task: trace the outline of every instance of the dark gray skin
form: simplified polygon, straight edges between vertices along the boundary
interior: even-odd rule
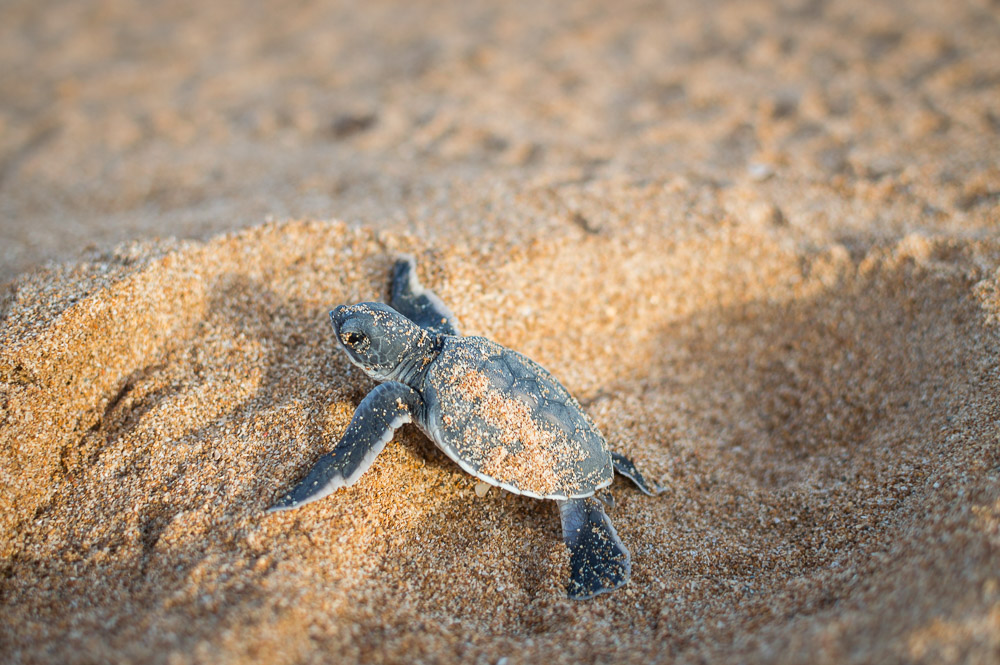
[[[381,383],[364,398],[334,450],[321,458],[305,478],[268,511],[291,510],[329,495],[338,488],[351,485],[368,469],[399,427],[412,421],[464,470],[486,482],[519,494],[558,501],[565,542],[571,553],[571,575],[567,590],[571,598],[584,599],[619,588],[630,579],[630,556],[594,493],[611,483],[614,471],[629,478],[640,490],[652,496],[654,491],[627,457],[608,451],[607,442],[566,389],[542,367],[525,357],[483,338],[459,336],[455,318],[435,294],[420,287],[412,259],[401,259],[394,267],[391,307],[376,302],[338,307],[329,314],[338,340],[351,362]],[[541,490],[530,468],[521,475],[498,473],[490,465],[500,447],[515,457],[527,447],[517,438],[517,426],[538,434],[531,450],[543,459],[548,481]],[[471,374],[480,381],[477,395],[462,392],[456,378]],[[517,422],[505,422],[496,399],[507,400],[519,415]]]

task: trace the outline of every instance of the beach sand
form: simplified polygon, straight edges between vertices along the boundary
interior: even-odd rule
[[[991,4],[679,4],[668,10],[532,3],[536,10],[436,4],[417,16],[383,4],[365,11],[262,4],[225,31],[233,9],[182,20],[116,1],[82,15],[53,2],[50,15],[10,4],[0,57],[23,68],[0,75],[4,132],[0,190],[7,286],[0,297],[0,656],[3,662],[266,663],[741,663],[998,662],[1000,658],[1000,151],[1000,30]],[[486,494],[413,426],[404,427],[357,484],[297,511],[264,514],[336,441],[372,384],[336,347],[326,313],[337,304],[387,299],[391,264],[401,252],[415,255],[421,279],[453,309],[465,333],[486,336],[540,361],[577,397],[608,439],[667,491],[651,498],[616,479],[610,516],[633,558],[629,585],[584,603],[565,598],[568,564],[555,504],[492,489]],[[267,61],[266,34],[301,36],[293,58]],[[70,29],[128,24],[103,50]],[[345,70],[327,71],[329,58],[360,51]],[[385,53],[361,48],[371,33],[382,35]],[[29,59],[41,37],[63,41]],[[261,77],[272,96],[253,107]],[[324,98],[324,85],[353,95]]]

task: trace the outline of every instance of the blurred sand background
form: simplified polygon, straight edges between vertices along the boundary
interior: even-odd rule
[[[995,2],[633,2],[233,3],[51,2],[0,5],[0,282],[0,497],[0,660],[7,662],[474,662],[999,662],[1000,658],[1000,240],[1000,6]],[[324,313],[334,304],[386,297],[390,262],[398,251],[417,255],[423,280],[455,310],[467,333],[486,335],[542,361],[579,397],[614,447],[633,456],[668,492],[652,500],[615,483],[612,519],[633,555],[633,580],[624,590],[581,604],[564,598],[566,562],[554,506],[493,491],[486,495],[415,430],[404,428],[358,485],[299,511],[264,516],[261,511],[333,444],[371,383],[349,365],[331,341]]]

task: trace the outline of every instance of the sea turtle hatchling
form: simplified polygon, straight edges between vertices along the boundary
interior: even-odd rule
[[[555,500],[559,506],[564,540],[570,551],[571,576],[567,589],[570,598],[583,599],[621,587],[630,577],[631,559],[594,492],[610,485],[615,470],[632,480],[645,494],[655,493],[627,457],[609,451],[607,442],[577,402],[551,374],[529,358],[482,337],[461,337],[454,317],[437,296],[419,285],[413,258],[398,259],[393,270],[391,305],[369,302],[335,308],[329,315],[338,341],[352,363],[381,383],[364,398],[333,452],[322,456],[305,478],[268,511],[294,509],[352,484],[367,470],[398,428],[412,421],[454,462],[481,481],[530,497]]]

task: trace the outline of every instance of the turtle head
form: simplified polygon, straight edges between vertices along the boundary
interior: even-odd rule
[[[352,363],[359,367],[371,377],[379,381],[396,380],[413,385],[436,354],[434,340],[430,334],[393,309],[381,303],[367,302],[349,306],[339,306],[330,312],[330,318],[339,343]]]

